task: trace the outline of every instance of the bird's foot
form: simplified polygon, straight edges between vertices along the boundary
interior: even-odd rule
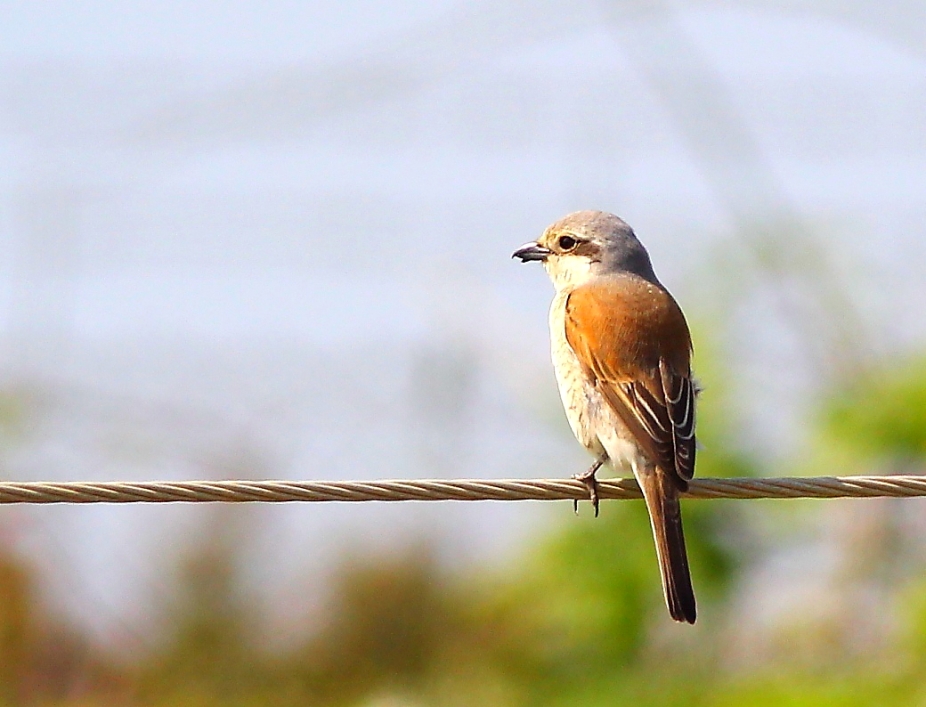
[[[583,483],[587,488],[589,495],[589,499],[593,506],[595,518],[599,516],[599,504],[598,483],[596,477],[597,472],[603,464],[603,460],[596,460],[585,472],[573,476],[574,479]],[[578,514],[578,500],[574,500],[574,512]]]

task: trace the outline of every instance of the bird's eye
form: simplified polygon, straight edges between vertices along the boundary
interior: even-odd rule
[[[569,251],[576,247],[577,243],[578,243],[576,239],[570,236],[566,235],[562,236],[558,239],[558,245],[562,251]]]

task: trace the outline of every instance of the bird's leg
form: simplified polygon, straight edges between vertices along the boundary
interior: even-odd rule
[[[593,506],[595,518],[599,516],[599,506],[598,483],[596,478],[596,474],[605,461],[601,459],[597,459],[585,472],[573,476],[574,479],[582,482],[588,490],[589,494],[589,498]],[[578,500],[574,500],[574,512],[578,513]]]

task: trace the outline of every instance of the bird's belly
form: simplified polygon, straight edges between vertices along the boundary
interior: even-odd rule
[[[600,424],[601,408],[604,402],[596,389],[586,381],[572,374],[569,364],[563,365],[555,365],[560,393],[567,419],[574,434],[579,442],[595,456],[600,457],[605,453],[599,441],[597,433]]]

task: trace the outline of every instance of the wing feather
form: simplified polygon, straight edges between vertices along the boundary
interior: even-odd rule
[[[571,293],[566,303],[566,338],[589,376],[593,379],[605,399],[653,462],[672,476],[682,489],[693,476],[695,460],[695,402],[697,390],[690,373],[690,335],[680,308],[665,290],[635,276],[620,276],[582,286]]]

